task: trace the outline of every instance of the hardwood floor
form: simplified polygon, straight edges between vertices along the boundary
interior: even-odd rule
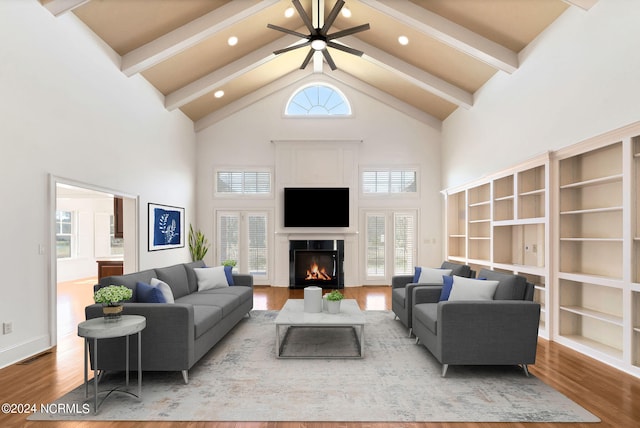
[[[560,345],[540,338],[536,365],[530,367],[531,373],[558,390],[599,417],[603,422],[594,424],[556,424],[566,428],[630,428],[640,426],[640,380]],[[58,321],[60,333],[57,349],[26,361],[0,370],[0,403],[47,404],[83,382],[83,368],[82,340],[74,334],[77,322],[84,319],[83,309],[86,303],[91,303],[91,286],[93,279],[88,279],[83,282],[59,284],[60,317]],[[554,424],[530,423],[383,423],[336,423],[216,422],[34,422],[26,421],[27,414],[0,414],[0,427],[101,427],[118,428],[141,427],[222,428],[270,428],[274,427],[291,428],[394,428],[398,427],[413,428],[523,427],[533,428],[554,426]],[[344,289],[346,297],[356,299],[363,310],[389,310],[391,305],[390,287],[356,287]],[[273,287],[256,287],[254,293],[254,310],[279,310],[288,298],[303,298],[303,291]]]

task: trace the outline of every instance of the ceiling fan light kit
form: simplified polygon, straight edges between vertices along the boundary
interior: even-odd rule
[[[314,27],[311,19],[302,6],[299,0],[291,0],[294,6],[309,31],[308,35],[271,24],[266,25],[268,28],[299,37],[307,41],[274,51],[274,54],[277,55],[307,46],[311,48],[300,68],[305,69],[316,51],[321,51],[325,59],[332,70],[336,70],[337,67],[330,54],[327,47],[329,47],[358,56],[362,56],[363,52],[335,42],[333,40],[364,31],[369,30],[370,26],[368,23],[329,34],[328,31],[335,21],[345,3],[344,0],[337,0],[334,6],[327,17],[322,27]],[[320,1],[318,1],[318,11],[320,8]]]

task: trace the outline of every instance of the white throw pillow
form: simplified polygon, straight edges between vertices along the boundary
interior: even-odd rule
[[[175,303],[174,297],[171,289],[169,285],[166,283],[156,278],[152,278],[150,284],[151,286],[156,287],[160,290],[164,297],[166,301],[166,303]]]
[[[448,300],[451,301],[458,301],[465,300],[469,301],[480,300],[492,300],[499,281],[483,280],[473,279],[456,276],[454,275],[451,293]]]
[[[216,266],[218,267],[202,268],[194,268],[198,281],[198,291],[201,291],[209,289],[222,288],[229,286],[225,272],[224,266]]]
[[[418,283],[423,284],[443,284],[443,275],[450,275],[452,271],[451,269],[446,269],[426,268],[422,267]]]

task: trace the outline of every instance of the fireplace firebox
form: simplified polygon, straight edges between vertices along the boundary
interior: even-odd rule
[[[290,288],[303,288],[309,286],[316,286],[326,289],[335,289],[344,288],[343,258],[344,250],[344,241],[322,240],[314,240],[312,241],[290,241]]]

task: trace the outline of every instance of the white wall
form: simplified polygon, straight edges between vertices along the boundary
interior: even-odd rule
[[[600,0],[590,11],[584,11],[576,7],[570,8],[520,54],[521,67],[512,75],[500,72],[476,94],[474,106],[469,110],[459,109],[443,123],[443,187],[451,187],[516,164],[548,150],[554,150],[625,125],[640,120],[640,25],[640,2],[628,0]]]
[[[119,70],[118,57],[104,45],[71,15],[55,18],[35,0],[19,1],[0,1],[0,119],[0,152],[3,160],[0,190],[4,204],[0,217],[3,228],[3,244],[0,248],[3,278],[0,284],[0,322],[13,321],[13,333],[0,336],[0,368],[44,349],[52,342],[50,322],[56,316],[50,312],[50,296],[55,292],[50,287],[51,260],[50,175],[139,197],[139,265],[141,269],[189,261],[188,248],[147,253],[147,203],[151,202],[186,207],[186,223],[195,221],[194,174],[195,136],[192,123],[180,112],[166,112],[161,95],[139,76],[127,78]],[[39,254],[40,245],[45,249],[45,254]]]
[[[276,146],[271,140],[340,140],[345,141],[362,140],[357,149],[359,154],[353,168],[365,166],[418,166],[420,173],[420,198],[409,199],[381,198],[364,200],[357,195],[351,218],[359,222],[358,213],[361,208],[386,208],[417,207],[419,211],[418,246],[418,263],[426,265],[440,264],[442,255],[440,238],[441,231],[440,160],[440,132],[330,78],[330,71],[328,77],[309,77],[268,97],[198,133],[197,137],[198,227],[215,243],[215,224],[214,213],[216,209],[260,208],[274,211],[274,232],[284,232],[281,227],[280,199],[254,200],[213,198],[214,171],[216,167],[252,166],[274,168],[276,164]],[[351,102],[354,114],[353,118],[333,119],[317,119],[283,118],[285,103],[297,88],[315,80],[322,80],[339,88]],[[288,276],[281,273],[282,266],[288,265],[288,251],[270,251],[275,256],[274,265],[278,270],[270,279],[272,285],[289,285],[273,282]],[[357,286],[364,282],[361,274],[351,281]],[[214,248],[204,261],[214,263]],[[360,232],[359,241],[365,237],[357,223],[352,229]],[[289,171],[274,171],[276,175],[291,176]],[[434,244],[430,238],[437,238]],[[424,242],[429,237],[429,243]]]

